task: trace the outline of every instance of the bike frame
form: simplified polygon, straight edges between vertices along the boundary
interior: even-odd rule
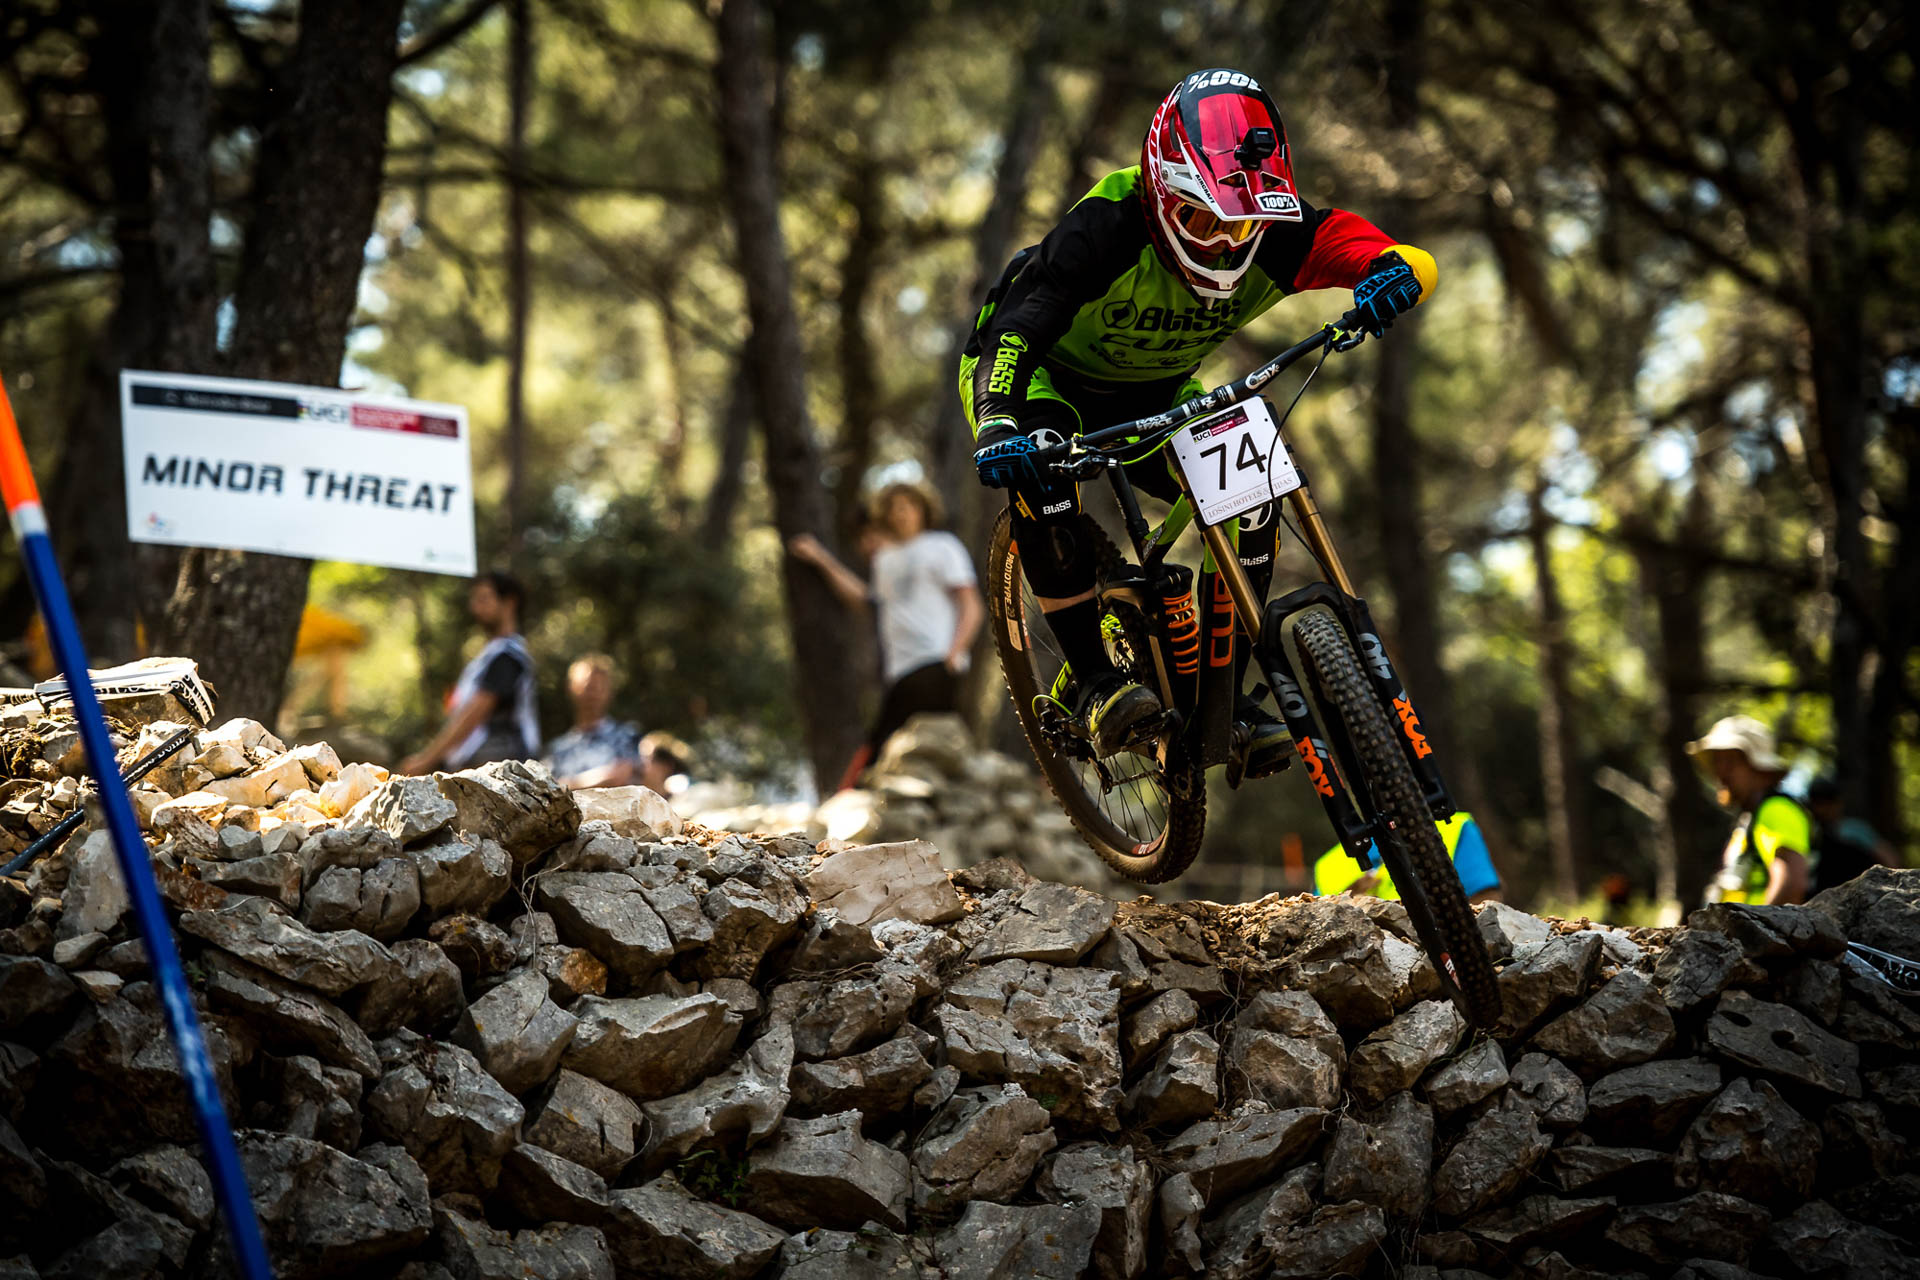
[[[1161,414],[1094,432],[1036,455],[1036,461],[1081,474],[1097,464],[1113,489],[1136,554],[1140,576],[1113,584],[1107,593],[1138,605],[1148,622],[1164,704],[1183,718],[1179,729],[1185,748],[1203,767],[1223,763],[1232,756],[1231,723],[1236,695],[1234,651],[1242,635],[1254,645],[1254,653],[1313,787],[1344,847],[1364,865],[1378,862],[1366,852],[1383,833],[1363,813],[1378,813],[1360,780],[1339,763],[1357,758],[1338,718],[1321,716],[1303,686],[1289,638],[1291,623],[1303,610],[1329,611],[1352,638],[1384,710],[1401,731],[1399,741],[1436,821],[1456,812],[1418,712],[1391,662],[1366,603],[1356,592],[1302,468],[1299,487],[1282,497],[1295,522],[1296,533],[1327,576],[1263,604],[1237,559],[1238,519],[1211,526],[1197,519],[1188,482],[1175,455],[1168,454],[1169,467],[1183,491],[1165,521],[1149,527],[1121,460],[1102,447],[1124,445],[1135,454],[1146,436],[1162,435],[1156,453],[1186,422],[1248,399],[1287,367],[1325,345],[1343,351],[1358,343],[1350,314],[1338,326],[1329,326],[1243,378]],[[1193,682],[1178,680],[1180,661],[1171,649],[1161,605],[1186,569],[1164,563],[1168,552],[1190,523],[1198,526],[1207,554],[1193,594],[1201,614],[1204,660]],[[1276,413],[1285,448],[1285,419]]]

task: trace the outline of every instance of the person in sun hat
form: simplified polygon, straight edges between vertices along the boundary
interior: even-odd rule
[[[1806,898],[1811,877],[1812,821],[1803,803],[1779,789],[1788,765],[1777,752],[1773,733],[1759,720],[1738,714],[1718,720],[1703,738],[1689,744],[1687,751],[1717,783],[1719,802],[1739,815],[1723,851],[1721,868],[1707,892],[1707,901],[1797,905]]]

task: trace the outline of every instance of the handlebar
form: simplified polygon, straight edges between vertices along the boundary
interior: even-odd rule
[[[1336,352],[1350,349],[1365,339],[1357,307],[1238,380],[1214,389],[1163,412],[1105,428],[1034,452],[1033,464],[1076,472],[1090,465],[1097,470],[1108,463],[1102,446],[1124,442],[1131,449],[1137,447],[1141,436],[1170,433],[1188,421],[1232,406],[1249,398],[1298,360],[1330,344]]]

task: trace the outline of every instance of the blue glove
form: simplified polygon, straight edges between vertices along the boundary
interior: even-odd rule
[[[1012,419],[995,419],[982,424],[976,441],[978,445],[972,456],[982,484],[991,488],[1014,488],[1026,484],[1037,484],[1041,478],[1032,458],[1036,448],[1034,441],[1020,433]]]
[[[1421,300],[1422,286],[1414,271],[1398,253],[1388,252],[1375,259],[1368,274],[1354,289],[1354,310],[1358,312],[1361,325],[1371,336],[1380,337],[1398,315],[1410,310]]]

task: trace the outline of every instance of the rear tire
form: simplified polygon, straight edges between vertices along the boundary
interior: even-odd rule
[[[1327,714],[1340,716],[1358,759],[1341,763],[1360,772],[1379,815],[1391,821],[1393,830],[1376,844],[1446,992],[1473,1026],[1491,1029],[1499,1020],[1503,1006],[1492,965],[1472,910],[1400,742],[1358,660],[1348,635],[1331,614],[1317,609],[1307,612],[1293,624],[1292,635],[1302,655],[1306,678]]]
[[[989,612],[994,642],[1024,737],[1064,813],[1087,844],[1119,875],[1140,883],[1161,884],[1182,874],[1198,853],[1205,825],[1205,774],[1184,760],[1181,746],[1172,734],[1098,762],[1064,731],[1060,713],[1048,705],[1056,676],[1064,664],[1027,582],[1012,536],[1010,514],[1003,511],[994,527],[988,562]],[[1110,644],[1120,669],[1149,688],[1154,687],[1142,619],[1116,614],[1120,633]],[[1098,525],[1082,514],[1082,535],[1093,540],[1102,578],[1121,564],[1119,552]],[[1116,786],[1102,786],[1103,770],[1106,779],[1123,778]]]

